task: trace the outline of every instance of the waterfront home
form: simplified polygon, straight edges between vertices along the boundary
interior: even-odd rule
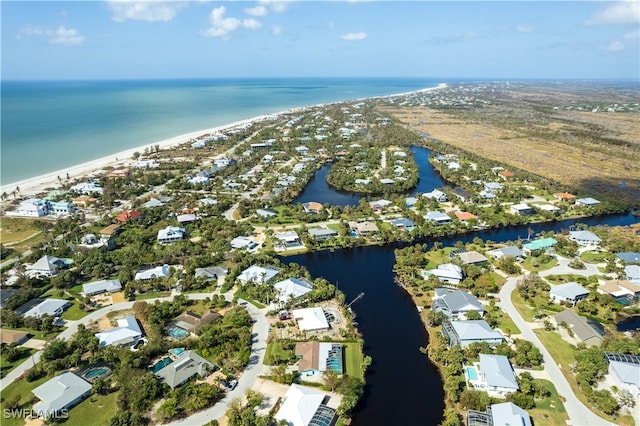
[[[484,307],[475,296],[469,293],[463,291],[444,288],[435,288],[433,300],[433,310],[442,312],[446,317],[452,320],[465,319],[467,314],[472,311],[478,312],[482,317],[484,313]]]
[[[129,221],[129,220],[141,218],[143,215],[143,213],[137,210],[126,210],[116,216],[116,220],[121,223],[125,223]]]
[[[405,206],[408,208],[414,207],[418,200],[416,197],[408,197],[406,198],[405,199]]]
[[[196,140],[191,144],[191,148],[194,149],[200,149],[205,147],[206,145],[206,144],[205,140]]]
[[[556,285],[552,285],[549,293],[551,301],[555,303],[568,303],[572,306],[576,304],[579,301],[587,298],[589,294],[589,291],[574,281],[562,284]]]
[[[272,267],[264,267],[256,265],[253,265],[241,272],[236,279],[244,284],[251,282],[255,283],[264,284],[268,282],[277,275],[280,271],[279,269]]]
[[[628,265],[624,267],[624,273],[627,279],[628,280],[636,284],[640,284],[640,266],[638,265]]]
[[[399,219],[394,219],[390,221],[391,225],[401,230],[411,231],[415,228],[416,224],[411,220],[407,218],[397,218]]]
[[[49,214],[57,216],[67,215],[73,213],[75,209],[72,203],[64,201],[48,201],[49,205]]]
[[[301,246],[302,244],[301,240],[299,236],[296,231],[284,231],[286,232],[276,233],[272,235],[277,240],[276,245],[283,249],[297,247]]]
[[[212,280],[220,278],[218,277],[223,277],[227,275],[229,271],[229,268],[222,266],[212,266],[214,267],[195,268],[195,278],[202,278],[206,280]]]
[[[464,347],[476,342],[487,342],[491,347],[501,343],[505,340],[500,330],[493,330],[485,320],[463,320],[459,321],[444,321],[442,327],[442,334],[448,339],[450,347],[457,345]]]
[[[161,244],[167,244],[178,241],[183,240],[185,231],[184,228],[182,228],[171,226],[167,226],[167,227],[158,231],[157,236],[157,241]]]
[[[196,334],[201,327],[214,323],[222,317],[219,313],[209,310],[206,311],[201,315],[195,313],[187,310],[176,317],[170,323],[168,328],[177,327],[189,333]]]
[[[341,344],[328,342],[311,341],[309,342],[300,342],[296,343],[294,353],[296,357],[300,358],[298,365],[298,369],[301,375],[307,376],[320,375],[327,370],[332,370],[338,374],[343,374],[343,348]]]
[[[293,317],[297,322],[298,326],[301,331],[321,331],[328,330],[330,326],[323,310],[321,307],[311,307],[313,308],[295,309],[292,312]]]
[[[139,280],[148,280],[156,278],[165,278],[169,276],[169,266],[166,264],[161,266],[157,266],[153,268],[139,271],[135,275],[134,280],[138,281]]]
[[[489,260],[485,256],[480,253],[476,251],[467,251],[459,252],[453,251],[451,254],[455,253],[454,257],[458,258],[463,265],[475,265],[477,266],[489,264]]]
[[[625,264],[640,264],[640,253],[636,252],[618,252],[620,253],[616,253],[616,257]]]
[[[356,233],[359,236],[367,236],[378,232],[379,230],[375,222],[366,221],[362,222],[349,222],[349,224],[351,231]]]
[[[21,314],[25,317],[32,317],[39,318],[45,315],[53,317],[60,316],[71,304],[69,301],[60,299],[44,299],[35,298],[26,303],[15,311]]]
[[[503,170],[499,172],[498,171],[498,175],[502,177],[502,178],[506,180],[506,179],[514,177],[516,175],[512,172],[507,170]]]
[[[505,257],[522,258],[524,255],[520,249],[516,246],[508,246],[492,250],[486,253],[495,259],[499,259]]]
[[[536,204],[535,207],[536,208],[543,212],[556,213],[560,212],[562,210],[558,207],[550,204]]]
[[[117,320],[117,327],[100,332],[95,334],[99,341],[100,346],[124,345],[128,345],[132,347],[136,345],[142,336],[142,331],[135,316],[131,315]]]
[[[117,292],[122,290],[122,285],[119,279],[114,279],[112,280],[101,280],[87,283],[83,284],[83,292],[85,296],[91,296],[107,292],[112,293]]]
[[[335,410],[326,405],[330,397],[315,389],[305,387],[295,384],[291,384],[285,395],[281,405],[274,417],[277,422],[284,421],[289,426],[333,425],[335,420]]]
[[[470,380],[474,389],[486,391],[491,396],[502,398],[511,393],[516,392],[519,388],[514,371],[507,357],[502,355],[480,354],[480,360],[478,364],[478,381]]]
[[[539,250],[548,251],[557,244],[557,240],[553,238],[544,238],[528,242],[530,243],[523,244],[523,248],[522,250],[525,255],[530,255],[534,252]]]
[[[423,197],[433,199],[438,202],[444,202],[448,201],[447,195],[443,192],[437,189],[435,189],[430,192],[421,194]]]
[[[338,232],[333,229],[327,228],[309,228],[308,231],[309,235],[316,240],[323,241],[339,235]]]
[[[570,239],[576,242],[581,246],[598,245],[602,240],[596,235],[592,231],[582,230],[580,231],[570,231],[569,234],[570,234],[569,239]]]
[[[443,212],[435,211],[429,211],[422,217],[426,220],[437,223],[438,224],[447,224],[452,222],[452,220],[450,216]]]
[[[461,188],[458,187],[453,189],[453,194],[457,197],[463,202],[472,202],[473,198],[473,194]]]
[[[20,202],[15,211],[8,211],[7,216],[30,217],[40,217],[48,215],[50,212],[50,205],[48,201],[36,198],[31,198]]]
[[[96,198],[84,195],[82,196],[76,197],[72,199],[72,204],[77,207],[87,208],[92,206],[95,205],[98,200]]]
[[[608,371],[615,386],[619,389],[623,389],[628,391],[636,398],[640,397],[640,356],[627,354],[606,352],[605,354],[608,362]]]
[[[575,195],[566,192],[563,192],[559,193],[555,193],[554,192],[553,197],[561,201],[570,201],[575,199],[576,198]]]
[[[434,276],[438,278],[441,282],[446,283],[457,285],[464,279],[464,275],[461,267],[457,265],[451,263],[447,263],[436,266],[437,268],[425,271],[422,274],[425,279],[430,276]]]
[[[572,330],[575,339],[578,343],[582,342],[589,346],[598,346],[602,343],[604,334],[604,327],[596,321],[579,315],[570,309],[567,309],[557,314],[553,318],[557,327],[566,327]]]
[[[384,185],[393,185],[395,182],[395,180],[390,178],[383,178],[378,181]]]
[[[482,189],[477,196],[486,200],[493,200],[497,198],[497,197],[493,192]]]
[[[186,350],[178,355],[175,360],[153,374],[162,382],[166,384],[173,389],[183,384],[197,374],[202,378],[206,377],[216,368],[213,364],[192,350]]]
[[[151,159],[140,159],[134,163],[133,166],[138,169],[147,169],[156,168],[160,167],[160,163],[158,161]]]
[[[62,269],[66,268],[72,261],[72,259],[59,258],[54,256],[45,255],[33,264],[26,267],[26,274],[31,277],[49,277],[57,274]]]
[[[458,210],[454,212],[455,217],[462,222],[466,222],[472,220],[477,220],[478,218],[479,217],[471,213]]]
[[[640,282],[636,283],[628,280],[609,280],[600,283],[597,289],[598,293],[610,295],[612,297],[619,303],[624,306],[629,305],[635,301],[640,299]]]
[[[313,290],[313,283],[305,278],[288,278],[273,285],[278,292],[277,299],[282,303],[287,303],[293,299],[297,299]]]
[[[324,208],[321,203],[315,202],[307,202],[302,204],[303,208],[306,213],[318,214],[322,212]]]
[[[73,373],[67,371],[51,379],[31,391],[40,401],[33,406],[33,411],[39,416],[45,418],[51,417],[58,418],[63,415],[65,411],[76,405],[88,397],[91,393],[92,385]]]
[[[381,199],[369,202],[370,207],[375,211],[380,211],[386,207],[392,204],[392,202],[388,200],[384,199]]]
[[[514,204],[510,206],[510,213],[513,214],[517,215],[524,216],[530,215],[535,213],[535,211],[532,207],[525,203],[521,203],[517,204]]]
[[[591,207],[600,204],[600,201],[590,197],[585,198],[575,199],[575,205],[580,206]]]
[[[95,193],[102,194],[103,188],[99,186],[96,182],[92,181],[84,182],[75,185],[70,187],[70,191],[83,194],[91,194]]]
[[[531,419],[527,411],[510,402],[494,404],[487,407],[485,411],[467,410],[467,426],[505,426],[509,425],[514,426],[532,426]]]

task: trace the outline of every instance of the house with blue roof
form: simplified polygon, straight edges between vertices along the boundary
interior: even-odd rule
[[[442,312],[445,316],[451,320],[466,319],[466,316],[469,312],[474,311],[478,312],[481,316],[484,314],[484,308],[477,298],[473,294],[458,290],[452,290],[445,288],[437,288],[434,295],[432,305],[433,310],[437,312]]]
[[[576,282],[569,282],[558,285],[553,285],[550,290],[550,299],[555,303],[559,303],[568,302],[573,306],[579,301],[587,298],[590,292]]]
[[[528,242],[530,243],[523,244],[523,250],[522,250],[525,255],[531,255],[532,252],[539,250],[543,250],[547,251],[557,244],[557,240],[553,238],[545,238]]]
[[[449,341],[449,347],[459,345],[464,348],[473,343],[480,342],[485,342],[492,346],[497,345],[505,341],[503,334],[498,330],[493,330],[485,320],[463,320],[459,321],[445,321],[442,326],[442,333]]]
[[[397,218],[399,219],[394,219],[389,222],[395,227],[402,230],[411,231],[415,228],[416,224],[411,220],[407,218]]]
[[[478,369],[479,376],[477,381],[473,383],[473,387],[478,390],[485,390],[490,396],[499,397],[505,397],[508,393],[516,392],[519,388],[514,371],[507,357],[502,355],[484,354],[480,354],[480,360],[478,364]]]
[[[619,252],[621,253],[616,253],[616,257],[620,260],[626,264],[640,264],[640,253],[636,252]]]
[[[489,405],[484,412],[473,410],[467,411],[467,426],[516,426],[532,426],[531,419],[527,411],[516,405],[511,402]]]

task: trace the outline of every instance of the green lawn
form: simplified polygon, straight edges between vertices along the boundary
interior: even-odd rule
[[[611,260],[615,259],[615,254],[608,252],[592,251],[583,252],[580,256],[580,258],[583,262],[590,263],[602,263],[608,261],[606,260]]]
[[[538,265],[534,267],[534,259],[536,259],[532,257],[528,257],[522,264],[523,267],[529,271],[544,271],[550,269],[555,266],[556,266],[557,262],[556,258],[552,257],[546,262],[542,263],[538,263]]]
[[[259,309],[265,308],[267,306],[263,304],[250,298],[248,295],[241,291],[237,291],[234,295],[236,298],[245,300],[253,305]]]
[[[90,418],[91,419],[89,423],[93,426],[109,426],[111,417],[117,412],[116,399],[118,392],[113,392],[107,395],[92,395],[69,411],[69,418],[64,425],[73,426],[85,426]]]
[[[44,377],[36,381],[30,382],[24,379],[14,382],[7,386],[2,392],[2,401],[0,404],[0,408],[5,409],[4,402],[13,398],[18,394],[20,397],[20,408],[28,409],[32,407],[31,397],[35,397],[30,393],[34,389],[51,378]],[[4,426],[24,426],[24,418],[11,418],[7,419],[3,417],[1,423]]]
[[[506,283],[506,279],[501,275],[495,272],[496,271],[492,271],[488,274],[494,279],[495,284],[499,287],[500,287]]]
[[[344,347],[344,361],[345,373],[351,376],[361,378],[363,377],[362,366],[362,361],[363,357],[361,345],[356,342],[350,342],[348,343],[343,343]]]
[[[89,313],[80,308],[80,303],[75,300],[70,300],[71,306],[65,310],[61,316],[61,318],[68,320],[78,320],[82,318]]]
[[[170,292],[146,292],[135,296],[136,301],[137,300],[144,300],[149,299],[166,297],[170,296]]]
[[[19,347],[17,348],[19,355],[16,360],[11,362],[7,361],[6,357],[0,357],[0,377],[4,377],[12,370],[32,355],[37,350],[23,347]]]
[[[267,345],[265,356],[263,363],[266,365],[275,365],[274,358],[278,359],[283,360],[291,358],[294,354],[292,350],[285,350],[279,342],[275,341]]]
[[[536,425],[549,425],[556,426],[566,425],[566,420],[569,420],[567,413],[563,404],[559,397],[556,389],[552,382],[542,379],[534,379],[534,382],[538,383],[545,387],[550,392],[550,396],[536,401],[535,408],[528,410],[528,412]]]

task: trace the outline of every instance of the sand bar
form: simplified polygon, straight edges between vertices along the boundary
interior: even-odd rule
[[[19,187],[19,195],[23,198],[44,192],[48,188],[57,188],[61,186],[60,178],[66,180],[67,174],[70,180],[78,179],[97,171],[109,167],[117,168],[122,167],[127,167],[134,162],[133,157],[134,153],[143,152],[146,147],[159,145],[160,149],[167,149],[187,143],[191,140],[209,134],[214,134],[240,126],[247,125],[266,120],[303,107],[286,110],[277,113],[267,114],[242,120],[212,128],[192,132],[176,136],[163,140],[149,143],[73,166],[34,177],[0,186],[0,193],[10,194]],[[446,83],[441,83],[437,86],[404,93],[357,99],[355,100],[374,99],[380,99],[421,93],[439,90],[447,87]],[[304,108],[320,107],[335,103],[349,102],[354,100],[340,101],[309,106]]]

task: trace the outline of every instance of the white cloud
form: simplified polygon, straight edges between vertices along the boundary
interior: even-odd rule
[[[340,38],[344,40],[351,41],[359,41],[363,40],[367,38],[367,34],[364,32],[359,32],[357,33],[346,33],[341,35]]]
[[[246,8],[244,9],[245,13],[246,13],[252,16],[266,16],[268,13],[266,6],[259,5],[258,6],[251,8]]]
[[[522,33],[528,33],[533,32],[533,27],[524,25],[519,25],[516,27],[516,31]]]
[[[177,14],[178,10],[185,6],[185,3],[173,1],[141,1],[119,0],[110,0],[107,4],[112,13],[112,20],[116,22],[123,22],[127,20],[135,20],[151,22],[161,21],[165,22],[173,20]]]
[[[623,37],[625,39],[629,40],[640,39],[640,30],[638,30],[633,32],[625,34]]]
[[[256,30],[262,27],[262,23],[252,18],[242,20],[232,17],[225,17],[226,11],[225,5],[213,9],[210,15],[211,27],[205,30],[201,31],[201,35],[209,37],[220,37],[224,39],[229,39],[232,32],[240,28],[246,28],[252,30]]]
[[[279,25],[274,25],[272,28],[272,33],[274,36],[278,36],[278,35],[282,34],[283,28]]]
[[[606,48],[606,50],[614,52],[624,50],[625,46],[622,42],[618,41],[613,41],[615,42],[611,42]]]
[[[259,4],[267,6],[272,12],[279,13],[283,13],[287,11],[288,7],[288,5],[293,2],[291,1],[269,0],[258,0]]]
[[[636,0],[628,0],[616,3],[608,7],[593,14],[591,19],[585,22],[585,25],[619,24],[636,24],[640,23],[640,1]]]
[[[21,39],[23,35],[30,36],[43,36],[47,37],[49,43],[53,44],[70,45],[79,45],[85,40],[85,36],[81,35],[77,29],[67,28],[64,26],[60,26],[54,29],[28,26],[22,29],[16,37]]]

